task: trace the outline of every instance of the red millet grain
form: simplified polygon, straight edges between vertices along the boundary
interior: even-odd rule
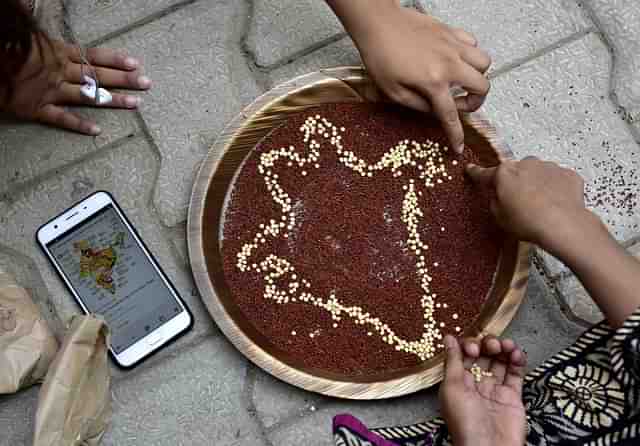
[[[281,159],[272,170],[291,198],[297,221],[288,238],[267,238],[267,243],[260,244],[249,259],[249,264],[258,263],[271,253],[286,259],[296,268],[297,280],[306,279],[313,285],[307,291],[326,299],[332,291],[340,302],[361,307],[380,319],[403,339],[418,340],[424,331],[423,311],[420,304],[422,293],[416,269],[416,257],[407,248],[408,231],[400,219],[405,185],[414,178],[424,216],[418,226],[421,239],[430,247],[423,255],[432,278],[431,290],[437,294],[436,302],[448,304],[448,309],[437,308],[435,318],[447,324],[441,332],[460,335],[478,316],[492,283],[502,244],[502,235],[489,215],[487,194],[471,185],[463,170],[466,163],[479,161],[469,146],[462,157],[449,152],[443,156],[452,179],[427,190],[416,167],[404,167],[402,177],[393,177],[390,169],[375,172],[374,178],[363,177],[340,163],[334,147],[324,142],[320,149],[319,170],[312,165],[287,167],[287,161]],[[413,366],[421,362],[417,356],[397,351],[367,325],[356,325],[345,313],[335,329],[329,312],[308,303],[295,302],[282,305],[264,298],[263,274],[253,271],[241,272],[236,266],[238,253],[243,245],[252,241],[260,223],[268,223],[270,219],[280,220],[281,208],[272,199],[258,170],[261,153],[293,145],[302,156],[309,153],[299,129],[307,117],[318,114],[346,132],[341,133],[344,147],[372,164],[399,141],[406,139],[424,142],[429,139],[443,146],[447,144],[446,137],[434,119],[402,109],[361,104],[328,104],[294,115],[264,138],[249,155],[234,185],[225,215],[222,252],[226,279],[240,310],[255,328],[294,361],[307,367],[353,376],[364,375]],[[456,167],[451,164],[452,158],[458,160]],[[459,334],[455,330],[456,325],[463,329]]]

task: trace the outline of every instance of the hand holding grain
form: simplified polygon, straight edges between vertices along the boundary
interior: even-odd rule
[[[522,400],[522,387],[526,359],[524,354],[512,340],[499,340],[493,337],[487,337],[479,344],[474,341],[468,341],[461,345],[457,339],[447,335],[444,340],[446,348],[445,380],[440,388],[440,399],[444,417],[455,446],[473,445],[477,446],[490,445],[513,446],[522,446],[525,440],[526,418],[525,410]]]

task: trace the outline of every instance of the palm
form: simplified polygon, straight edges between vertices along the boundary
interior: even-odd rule
[[[512,357],[521,355],[511,341],[500,342],[492,338],[483,344],[483,356],[471,357],[460,352],[459,362],[452,364],[457,359],[448,359],[445,380],[441,388],[441,396],[443,412],[455,445],[474,444],[488,444],[498,444],[502,445],[523,444],[526,424],[526,416],[521,397],[522,390],[522,360]],[[482,370],[489,371],[492,376],[482,376],[480,381],[475,380],[473,375],[468,369],[471,362],[478,364]],[[486,351],[492,351],[494,355],[489,355]],[[495,347],[497,342],[501,348]]]
[[[525,430],[525,410],[519,393],[511,387],[497,383],[495,379],[487,377],[480,383],[475,383],[470,372],[465,371],[464,385],[458,388],[444,390],[446,397],[443,410],[447,419],[455,418],[449,415],[456,414],[456,419],[464,420],[466,430],[470,430],[486,438],[518,438]],[[450,430],[454,431],[458,427],[450,426]]]

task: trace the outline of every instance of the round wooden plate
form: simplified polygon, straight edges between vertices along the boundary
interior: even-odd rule
[[[263,137],[291,114],[322,103],[376,101],[381,100],[380,94],[362,68],[346,67],[321,71],[298,77],[276,87],[258,98],[230,123],[214,143],[200,168],[191,197],[188,224],[188,240],[190,261],[197,286],[211,316],[232,343],[250,360],[279,379],[310,391],[332,396],[354,399],[373,399],[400,396],[431,386],[441,380],[443,368],[443,354],[439,355],[417,366],[357,377],[345,376],[305,367],[285,352],[277,348],[245,319],[239,310],[225,281],[220,250],[221,217],[226,196],[235,174],[245,157]],[[503,248],[494,285],[490,291],[490,295],[477,321],[464,335],[468,336],[499,335],[512,319],[524,295],[529,272],[528,246],[508,238]],[[480,115],[476,113],[464,116],[465,141],[478,152],[484,165],[494,165],[512,156],[491,125]]]

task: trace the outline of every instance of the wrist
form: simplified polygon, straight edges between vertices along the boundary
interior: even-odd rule
[[[538,242],[541,248],[545,250],[568,265],[572,259],[580,256],[579,249],[586,245],[585,240],[592,241],[610,237],[607,229],[598,216],[588,209],[585,209],[570,215],[560,215],[553,217],[546,223]]]
[[[380,32],[383,27],[384,21],[389,19],[390,15],[397,13],[402,7],[398,0],[378,0],[374,2],[366,0],[362,8],[356,7],[349,7],[348,11],[342,5],[338,6],[337,3],[341,2],[356,2],[362,0],[338,0],[330,3],[339,17],[344,27],[359,48],[363,43],[364,40],[370,38],[371,35]],[[371,3],[376,3],[372,7]]]

